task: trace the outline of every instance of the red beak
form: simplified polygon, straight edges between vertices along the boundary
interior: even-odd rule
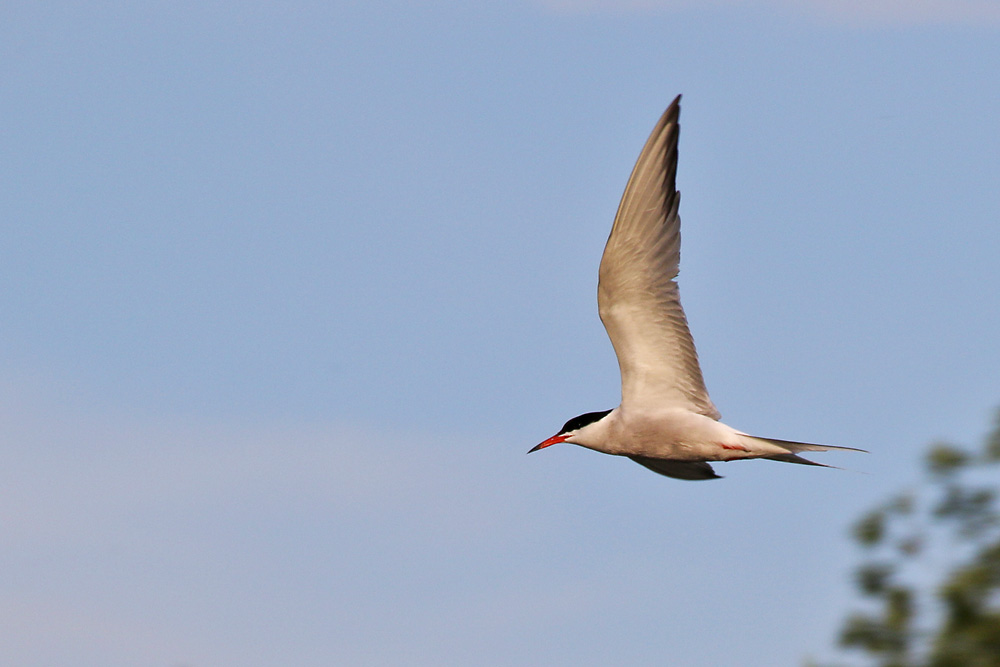
[[[555,444],[563,442],[570,436],[566,435],[556,435],[546,440],[532,448],[528,453],[531,453],[549,446]]]

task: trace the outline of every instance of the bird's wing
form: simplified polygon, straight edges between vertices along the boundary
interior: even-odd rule
[[[700,461],[680,461],[637,456],[631,456],[630,458],[637,463],[653,471],[665,476],[685,480],[698,480],[717,479],[722,477],[715,473],[710,464]]]
[[[627,184],[600,264],[598,296],[599,313],[617,354],[622,378],[622,405],[657,408],[674,406],[683,407],[717,420],[720,416],[707,393],[675,280],[679,269],[680,242],[679,195],[675,188],[680,95],[662,115],[644,146]]]

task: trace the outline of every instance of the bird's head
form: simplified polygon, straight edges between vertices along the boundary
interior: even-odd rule
[[[562,428],[558,433],[532,448],[528,453],[542,449],[551,445],[566,442],[573,444],[584,444],[573,439],[586,427],[599,421],[609,414],[611,410],[587,413],[573,418],[566,422]]]

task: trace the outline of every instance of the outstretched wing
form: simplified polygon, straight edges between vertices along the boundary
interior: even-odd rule
[[[720,416],[707,393],[675,280],[679,270],[680,242],[679,195],[675,186],[680,95],[662,115],[644,146],[626,186],[600,265],[598,296],[599,313],[616,352],[622,377],[622,405],[657,407],[680,406],[717,420]]]
[[[637,456],[631,456],[630,458],[637,463],[653,471],[665,476],[685,480],[704,480],[721,478],[707,462],[678,461]]]

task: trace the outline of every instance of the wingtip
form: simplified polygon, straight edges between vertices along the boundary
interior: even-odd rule
[[[674,112],[679,113],[679,109],[682,97],[679,93],[668,106],[667,111],[669,112],[673,111]]]
[[[654,135],[665,127],[672,125],[679,127],[680,105],[682,96],[679,93],[668,106],[661,116],[652,134]]]

